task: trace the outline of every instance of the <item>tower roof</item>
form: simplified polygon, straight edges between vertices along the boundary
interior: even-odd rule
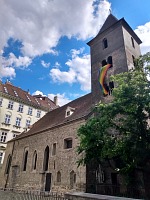
[[[102,33],[104,31],[113,25],[117,22],[118,22],[118,19],[114,16],[111,14],[109,14],[109,15],[105,21],[98,34]]]
[[[142,42],[138,36],[136,34],[125,20],[126,19],[122,18],[119,20],[114,16],[111,14],[109,14],[109,15],[105,21],[99,32],[96,36],[96,37],[92,39],[92,40],[87,43],[90,46],[93,42],[95,39],[96,38],[102,34],[104,32],[108,30],[110,29],[108,28],[116,27],[114,26],[120,25],[124,27],[131,35],[137,42],[139,44],[143,43]]]

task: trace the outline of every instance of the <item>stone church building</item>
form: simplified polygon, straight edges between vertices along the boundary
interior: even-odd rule
[[[127,71],[134,66],[134,59],[140,56],[140,46],[141,41],[128,24],[123,18],[118,20],[110,13],[97,36],[87,43],[90,47],[91,57],[91,82],[92,88],[90,93],[63,106],[49,112],[37,122],[33,126],[28,132],[24,132],[20,135],[8,143],[3,166],[0,175],[0,187],[5,188],[23,189],[27,190],[54,191],[85,191],[87,179],[86,177],[87,171],[86,173],[87,168],[84,166],[77,167],[78,156],[76,152],[76,148],[79,144],[79,140],[77,136],[77,129],[83,124],[92,116],[92,110],[94,107],[100,100],[104,102],[110,101],[111,97],[111,92],[115,86],[115,84],[109,80],[110,75]],[[113,180],[109,179],[111,184]]]

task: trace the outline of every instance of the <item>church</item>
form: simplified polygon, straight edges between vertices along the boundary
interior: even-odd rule
[[[114,16],[111,13],[107,18],[96,37],[87,43],[90,47],[91,61],[91,82],[92,88],[90,93],[75,100],[63,106],[49,112],[32,126],[31,130],[24,132],[14,139],[8,142],[3,165],[0,175],[0,188],[9,188],[25,190],[52,191],[56,192],[79,191],[87,191],[87,182],[89,181],[87,177],[88,172],[88,168],[84,166],[77,167],[77,163],[78,157],[76,149],[80,142],[77,133],[78,128],[86,122],[93,115],[92,111],[94,107],[100,100],[107,103],[107,102],[111,101],[111,93],[116,84],[109,80],[110,75],[114,75],[123,72],[125,72],[134,67],[134,59],[140,57],[140,47],[141,41],[123,17],[120,21]],[[109,184],[114,184],[117,178],[114,171],[109,171],[113,174],[109,180],[107,180]]]

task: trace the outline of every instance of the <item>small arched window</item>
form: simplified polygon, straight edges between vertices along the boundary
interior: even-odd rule
[[[110,64],[112,64],[112,56],[109,56],[107,59],[107,63]]]
[[[37,165],[37,152],[35,151],[33,155],[33,158],[32,169],[35,170]]]
[[[9,174],[11,164],[12,156],[10,154],[7,159],[6,169],[5,170],[5,174]]]
[[[134,41],[134,40],[131,36],[131,40],[133,48],[135,48]]]
[[[23,171],[26,171],[27,163],[28,155],[28,151],[25,151],[24,158],[23,167]]]
[[[102,62],[102,66],[108,65],[107,64],[106,60],[103,60]]]
[[[70,173],[70,189],[73,189],[76,182],[76,175],[74,171],[72,170]]]
[[[57,173],[57,182],[59,182],[60,184],[61,180],[61,172],[59,170]]]
[[[47,171],[48,169],[49,155],[49,148],[48,145],[45,149],[44,155],[43,168],[44,171]]]
[[[108,43],[106,38],[104,38],[103,41],[103,49],[107,48],[108,47]]]

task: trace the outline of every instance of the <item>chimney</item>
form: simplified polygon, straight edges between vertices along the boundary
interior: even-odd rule
[[[54,102],[57,107],[58,104],[58,97],[56,96],[54,96]]]

